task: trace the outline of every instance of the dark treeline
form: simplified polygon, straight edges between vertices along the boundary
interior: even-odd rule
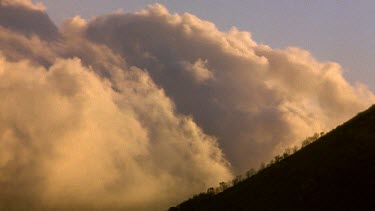
[[[246,171],[244,175],[238,175],[230,181],[224,182],[220,182],[217,187],[209,187],[206,192],[201,193],[193,195],[194,196],[181,204],[203,201],[212,197],[215,195],[235,186],[239,185],[246,180],[250,179],[254,176],[278,163],[297,152],[299,150],[307,146],[317,140],[326,133],[322,132],[321,133],[317,133],[303,140],[300,147],[295,146],[290,148],[286,148],[281,155],[277,155],[267,163],[261,163],[259,170],[252,168]],[[172,211],[177,208],[173,207],[168,210]]]
[[[184,210],[194,211],[199,210],[306,210],[374,210],[375,204],[373,198],[375,192],[375,105],[366,111],[362,112],[352,119],[328,133],[315,134],[305,139],[300,147],[287,148],[284,153],[276,156],[269,162],[260,166],[257,170],[252,169],[228,182],[221,182],[218,187],[210,187],[206,192],[195,195],[191,198],[175,207],[170,208],[169,211]]]

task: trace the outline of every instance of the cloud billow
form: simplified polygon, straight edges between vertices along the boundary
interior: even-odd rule
[[[205,131],[217,137],[221,146],[236,170],[242,171],[272,157],[288,146],[296,144],[305,137],[317,132],[326,131],[349,118],[372,103],[375,96],[363,85],[359,84],[352,86],[343,78],[340,65],[334,63],[317,61],[307,51],[294,47],[284,49],[273,49],[266,45],[257,44],[248,32],[242,32],[234,28],[227,32],[219,31],[214,24],[200,19],[188,13],[182,15],[170,14],[162,5],[154,5],[145,10],[135,13],[115,14],[99,17],[89,22],[85,31],[86,37],[95,42],[105,44],[123,57],[131,65],[146,69],[156,83],[164,89],[167,95],[172,98],[178,111],[193,118]]]
[[[0,187],[0,209],[21,210],[27,209],[42,210],[161,210],[211,186],[230,179],[233,171],[238,172],[257,166],[260,162],[268,159],[288,146],[294,145],[312,133],[330,129],[366,107],[374,101],[374,95],[363,85],[351,85],[343,78],[340,65],[333,63],[323,63],[316,60],[306,51],[296,48],[281,50],[258,44],[252,40],[250,34],[233,29],[227,32],[220,31],[211,23],[200,19],[190,14],[171,14],[162,6],[157,4],[139,12],[110,14],[87,21],[77,17],[68,20],[58,29],[50,20],[41,5],[34,5],[28,0],[11,1],[2,0],[0,4],[0,20]],[[43,27],[28,27],[41,20]]]

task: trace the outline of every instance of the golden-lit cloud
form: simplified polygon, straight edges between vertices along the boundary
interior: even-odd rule
[[[161,5],[155,5],[137,13],[115,14],[99,17],[88,22],[85,28],[87,37],[94,42],[106,45],[124,58],[128,63],[147,70],[155,82],[163,88],[168,96],[172,98],[179,112],[192,116],[203,130],[217,137],[222,148],[235,168],[240,172],[271,158],[275,153],[279,153],[286,147],[297,144],[306,137],[316,132],[327,131],[369,106],[374,100],[374,96],[363,84],[351,85],[343,78],[341,66],[335,63],[318,61],[306,51],[295,47],[284,49],[273,49],[267,45],[259,44],[252,40],[250,32],[243,32],[233,28],[227,32],[219,31],[214,24],[200,19],[188,13],[182,15],[171,14]]]
[[[40,11],[44,11],[46,9],[44,5],[40,2],[34,3],[30,0],[0,0],[0,5],[8,7],[11,6],[15,6],[26,7],[28,9]]]
[[[277,49],[255,43],[248,32],[242,32],[235,28],[227,32],[219,31],[214,24],[200,19],[190,14],[170,14],[166,8],[158,4],[136,13],[117,12],[87,21],[77,16],[67,21],[57,30],[43,10],[34,8],[30,1],[18,1],[25,3],[10,4],[3,0],[0,7],[0,210],[164,210],[169,206],[232,177],[232,171],[240,172],[270,158],[288,146],[294,145],[314,132],[327,131],[368,106],[374,101],[374,94],[361,84],[353,85],[346,81],[338,64],[317,61],[309,52],[297,48]],[[41,22],[46,24],[41,27],[25,27]]]
[[[162,208],[209,185],[215,185],[223,179],[229,179],[231,175],[227,164],[213,138],[204,134],[190,118],[175,114],[173,105],[160,89],[155,86],[147,74],[142,70],[135,68],[120,72],[118,76],[122,84],[117,92],[113,91],[110,82],[97,76],[93,71],[82,66],[78,59],[58,59],[49,69],[39,66],[35,66],[25,61],[13,63],[0,58],[0,91],[1,102],[0,127],[0,173],[1,195],[10,195],[14,201],[1,203],[4,208],[18,208],[19,204],[14,202],[31,200],[28,195],[34,192],[32,205],[36,209],[49,208],[53,209],[57,207],[67,209],[79,208],[86,209],[100,208],[125,209],[133,210],[142,206]]]

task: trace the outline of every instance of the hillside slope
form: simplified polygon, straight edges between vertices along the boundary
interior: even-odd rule
[[[375,210],[375,106],[372,106],[349,121],[333,130],[301,150],[268,168],[264,169],[254,176],[221,193],[201,199],[191,199],[169,210],[268,210]]]

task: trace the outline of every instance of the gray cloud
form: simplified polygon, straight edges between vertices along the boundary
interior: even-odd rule
[[[220,31],[212,24],[189,14],[170,14],[162,5],[154,5],[145,10],[134,13],[117,13],[104,16],[88,21],[76,17],[66,21],[58,31],[40,5],[36,6],[28,0],[9,1],[3,0],[0,5],[0,100],[0,209],[11,210],[83,210],[161,210],[211,186],[231,178],[233,169],[239,172],[265,161],[288,146],[293,145],[312,133],[330,129],[366,107],[373,102],[374,96],[363,84],[351,85],[343,78],[339,64],[319,62],[307,52],[298,48],[276,49],[255,43],[248,32],[241,32],[234,28],[227,32]],[[42,20],[43,27],[30,27]]]
[[[36,35],[43,39],[49,40],[58,39],[58,29],[49,18],[47,14],[42,10],[43,6],[39,5],[32,4],[30,0],[0,0],[0,26],[25,34],[28,36]]]

